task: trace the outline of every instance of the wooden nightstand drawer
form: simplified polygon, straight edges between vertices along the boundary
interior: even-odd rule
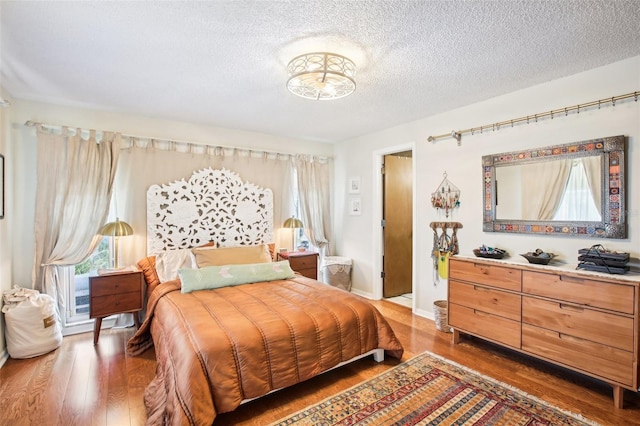
[[[317,269],[317,253],[312,255],[302,256],[290,256],[289,261],[291,266],[293,270],[310,269]]]
[[[308,278],[317,279],[317,270],[316,268],[306,269],[297,269],[291,268],[296,272]]]
[[[144,278],[142,272],[127,272],[125,273],[116,273],[89,278],[90,318],[95,318],[94,331],[94,344],[97,344],[103,318],[110,315],[128,312],[133,312],[134,319],[136,326],[140,327],[140,321],[137,312],[143,309],[144,297]]]
[[[113,314],[142,309],[142,299],[139,291],[120,294],[116,296],[111,295],[95,297],[91,297],[90,310],[90,318],[108,316]]]
[[[314,252],[306,251],[304,252],[298,252],[278,253],[278,260],[288,260],[292,270],[308,278],[317,279],[318,260],[319,254]]]
[[[130,292],[139,292],[141,287],[140,277],[140,273],[127,273],[125,274],[119,274],[107,275],[96,277],[92,277],[90,293],[92,297],[97,297],[109,295],[113,295]]]

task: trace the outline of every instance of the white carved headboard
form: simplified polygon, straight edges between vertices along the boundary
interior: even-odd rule
[[[152,185],[147,191],[147,255],[154,255],[166,250],[195,247],[213,241],[220,246],[233,246],[269,243],[273,241],[273,194],[271,190],[259,187],[251,183],[243,182],[239,175],[226,169],[216,170],[209,168],[194,172],[189,178],[161,185]]]

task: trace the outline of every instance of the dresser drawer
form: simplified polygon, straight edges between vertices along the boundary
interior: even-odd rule
[[[567,334],[591,341],[618,348],[629,352],[633,351],[633,337],[634,327],[633,318],[587,309],[583,307],[564,303],[545,300],[524,296],[522,302],[522,322],[549,329],[563,334]]]
[[[318,256],[314,254],[315,255],[293,256],[289,256],[289,261],[291,268],[299,272],[304,269],[317,269],[317,262]]]
[[[518,294],[510,293],[494,289],[471,284],[462,283],[454,280],[450,280],[449,285],[449,299],[451,302],[471,308],[475,308],[482,311],[500,316],[517,321],[521,320],[521,296]]]
[[[521,291],[521,282],[522,272],[517,269],[460,260],[454,258],[450,258],[449,263],[449,278],[454,279],[492,286],[494,287],[516,291]]]
[[[523,292],[556,299],[582,305],[596,307],[634,315],[635,286],[618,284],[595,280],[558,274],[523,271]]]
[[[305,269],[299,269],[291,268],[293,269],[300,274],[308,278],[316,279],[317,281],[317,268]]]
[[[448,321],[450,326],[456,329],[463,331],[509,346],[519,349],[521,341],[520,326],[520,322],[507,319],[503,317],[484,312],[449,302]]]
[[[628,387],[633,386],[633,353],[575,337],[529,325],[522,324],[522,349],[527,352],[580,370],[621,384]]]
[[[139,292],[142,287],[142,273],[128,273],[126,274],[114,274],[95,277],[91,277],[90,284],[90,293],[92,297],[96,297],[131,292]]]
[[[90,318],[108,316],[113,314],[142,309],[142,302],[141,291],[124,293],[117,296],[108,295],[104,296],[92,297],[90,305]]]

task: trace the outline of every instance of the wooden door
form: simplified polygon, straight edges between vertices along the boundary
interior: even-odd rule
[[[384,159],[383,186],[383,216],[384,224],[383,229],[384,239],[383,284],[383,297],[393,297],[412,292],[412,189],[413,183],[412,158],[408,156],[386,155]]]

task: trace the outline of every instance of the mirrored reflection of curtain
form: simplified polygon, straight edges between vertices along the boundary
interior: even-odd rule
[[[95,131],[91,131],[88,140],[84,140],[79,129],[75,131],[63,127],[60,135],[43,130],[39,125],[37,131],[37,181],[35,215],[35,243],[34,284],[35,288],[54,297],[61,312],[66,308],[62,282],[71,276],[69,267],[85,260],[93,251],[101,238],[97,235],[108,214],[116,167],[119,155],[120,134],[105,132],[98,142]]]
[[[528,164],[522,166],[522,193],[523,209],[522,214],[524,220],[551,220],[553,217],[560,203],[571,170],[572,160],[557,160]]]
[[[552,220],[567,221],[601,221],[600,204],[596,205],[593,192],[596,190],[598,195],[597,199],[601,200],[600,191],[601,186],[600,167],[600,161],[597,157],[595,162],[591,161],[594,157],[587,157],[583,158],[574,159],[570,175],[560,204]],[[592,180],[591,185],[589,182],[589,175]]]
[[[602,217],[602,213],[601,209],[602,205],[602,183],[603,179],[602,166],[603,161],[601,156],[595,155],[597,156],[589,156],[581,158],[581,162],[584,168],[584,172],[586,176],[588,187],[599,215]]]
[[[146,255],[146,190],[153,184],[162,184],[189,177],[194,171],[209,167],[216,169],[225,168],[239,174],[243,181],[248,181],[262,187],[272,189],[274,196],[274,235],[276,247],[287,247],[279,240],[290,235],[279,228],[292,211],[291,202],[291,164],[289,155],[269,153],[241,149],[142,139],[130,138],[127,142],[128,148],[122,150],[116,180],[116,194],[119,217],[134,227],[134,236],[128,238],[127,244],[121,244],[121,264],[134,264]]]
[[[312,244],[318,248],[321,260],[324,256],[330,255],[330,242],[328,238],[331,233],[330,179],[331,173],[331,162],[322,162],[310,156],[298,155],[296,159],[297,182],[300,205],[301,219],[304,225],[304,231]]]

